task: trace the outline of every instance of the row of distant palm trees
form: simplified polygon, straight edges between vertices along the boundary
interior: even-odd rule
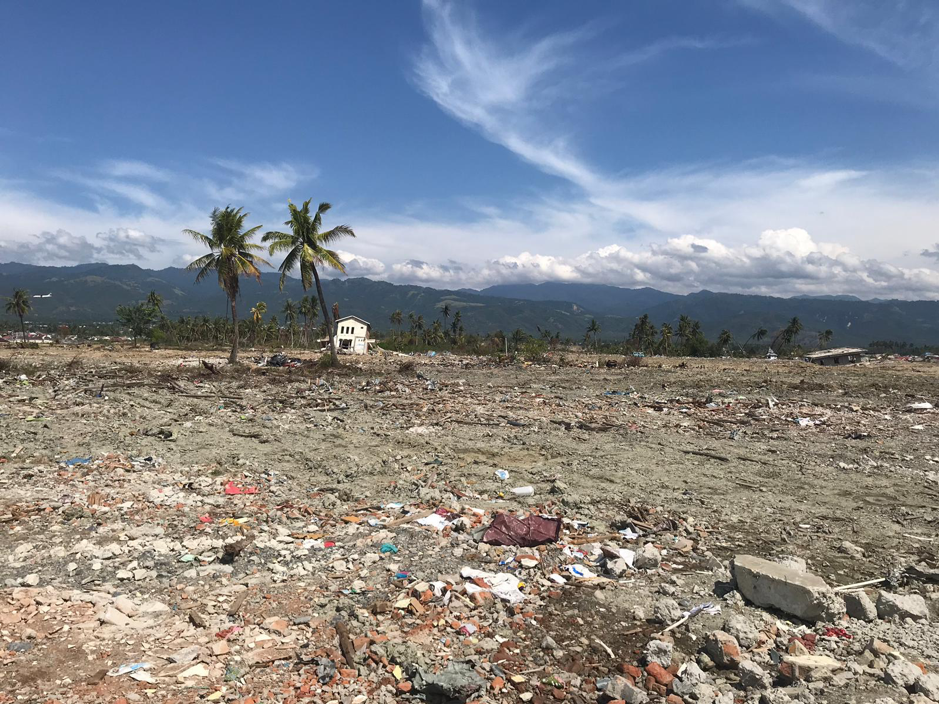
[[[636,323],[626,343],[636,351],[651,353],[671,354],[674,332],[670,323],[664,323],[657,331],[648,314],[643,314]],[[700,321],[694,320],[686,315],[681,315],[678,322],[677,335],[683,350],[687,352],[690,347],[709,344],[703,333]],[[803,325],[798,317],[793,317],[776,335],[770,347],[780,351],[779,342],[790,346],[803,330]],[[595,350],[599,350],[601,328],[596,319],[592,319],[585,331],[584,344],[588,347],[593,343]],[[718,350],[725,351],[735,344],[732,333],[726,329],[722,329],[717,338],[716,343]],[[752,340],[761,341],[769,332],[761,325],[742,345],[736,344],[742,353]],[[833,330],[828,329],[818,333],[817,337],[820,349],[824,347],[833,339]]]
[[[200,282],[213,272],[217,275],[219,286],[225,291],[231,308],[232,326],[232,347],[228,362],[235,364],[238,360],[240,338],[237,307],[241,277],[250,276],[260,281],[260,265],[271,265],[257,253],[263,250],[262,246],[251,241],[263,226],[245,229],[245,221],[250,214],[229,206],[223,209],[216,208],[211,215],[212,228],[208,235],[189,229],[183,231],[208,248],[209,252],[188,265],[188,269],[197,271],[196,282]],[[345,273],[345,266],[337,252],[328,248],[342,237],[355,237],[353,229],[347,225],[340,225],[326,231],[322,230],[322,215],[332,207],[324,201],[311,215],[310,204],[312,199],[307,199],[300,208],[288,201],[289,218],[284,224],[288,226],[290,232],[268,231],[263,235],[262,242],[268,243],[268,254],[286,253],[278,269],[281,273],[280,287],[282,291],[288,274],[298,268],[303,289],[307,291],[315,283],[319,303],[327,329],[331,332],[335,324],[325,303],[318,267],[329,267]],[[328,334],[331,362],[338,365],[338,358],[333,334]],[[265,314],[255,308],[251,316]],[[292,309],[291,315],[295,316],[297,311]]]
[[[446,303],[441,308],[441,314],[443,321],[436,319],[428,326],[425,322],[424,316],[409,312],[407,316],[409,326],[406,336],[402,331],[404,316],[401,310],[394,310],[389,317],[389,321],[396,330],[392,335],[392,339],[395,343],[412,345],[421,344],[437,345],[446,342],[458,345],[462,344],[465,338],[465,330],[462,320],[462,313],[457,310],[450,321],[452,310],[450,304]]]

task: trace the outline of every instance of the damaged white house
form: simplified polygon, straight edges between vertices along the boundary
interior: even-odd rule
[[[355,316],[346,316],[335,321],[336,332],[334,336],[335,345],[338,352],[348,354],[368,354],[370,323]],[[328,345],[328,338],[319,339],[321,349],[326,349]]]

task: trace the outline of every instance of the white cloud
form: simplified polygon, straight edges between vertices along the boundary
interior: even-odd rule
[[[206,190],[212,198],[226,202],[243,200],[248,198],[284,195],[284,208],[291,192],[299,183],[314,178],[318,173],[316,169],[284,162],[276,163],[261,162],[251,163],[228,159],[215,159],[211,162],[225,171],[228,177],[221,179],[216,176],[205,181]]]
[[[149,235],[141,230],[132,228],[120,227],[97,233],[96,237],[103,242],[102,249],[105,254],[128,259],[140,260],[144,258],[144,252],[153,253],[160,251],[170,243],[165,239]]]
[[[794,295],[802,293],[847,292],[869,297],[939,298],[939,272],[924,268],[905,268],[859,258],[840,245],[816,242],[805,229],[765,230],[755,243],[731,247],[712,239],[686,235],[670,238],[663,243],[637,248],[611,245],[570,257],[556,256],[525,252],[471,265],[450,262],[444,265],[412,260],[391,266],[391,279],[450,287],[481,287],[499,283],[555,281],[604,283],[621,286],[658,286],[674,292],[684,293],[703,289],[774,295]]]
[[[173,174],[169,171],[139,160],[108,160],[101,164],[100,169],[103,173],[113,177],[127,177],[153,181],[166,182],[172,180]]]
[[[0,260],[41,265],[70,265],[99,261],[101,249],[81,235],[75,235],[63,229],[59,229],[54,232],[45,231],[31,237],[24,241],[0,241]]]
[[[383,262],[377,259],[360,256],[347,251],[337,250],[337,254],[344,263],[346,268],[346,274],[350,277],[381,277],[385,272],[386,268]]]

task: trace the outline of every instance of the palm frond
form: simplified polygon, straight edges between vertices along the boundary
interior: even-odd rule
[[[319,233],[316,238],[318,242],[324,245],[330,244],[335,241],[344,237],[355,237],[355,233],[351,227],[347,225],[339,225],[328,231],[327,232]]]

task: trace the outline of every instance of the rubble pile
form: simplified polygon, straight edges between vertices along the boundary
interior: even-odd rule
[[[636,433],[652,433],[653,419],[674,415],[682,420],[655,426],[656,431],[691,433],[690,417],[744,421],[749,433],[776,433],[787,404],[710,393],[702,402],[651,400],[651,393],[553,393],[551,377],[533,376],[529,387],[496,388],[468,377],[471,362],[439,357],[409,374],[298,377],[288,383],[225,379],[210,371],[112,381],[111,391],[88,371],[5,376],[0,384],[0,429],[14,439],[0,461],[0,702],[343,702],[667,702],[671,704],[822,702],[939,703],[939,570],[927,539],[893,555],[813,517],[770,534],[741,532],[760,517],[735,515],[698,500],[701,479],[718,467],[726,485],[752,464],[778,482],[775,464],[747,463],[744,440],[725,438],[732,450],[701,444],[664,448],[694,464],[682,490],[659,502],[652,482],[596,489],[568,465],[544,457],[574,434],[595,462],[602,449],[639,447]],[[908,514],[896,534],[928,538],[918,520]],[[787,433],[824,433],[834,416],[826,424],[785,423]],[[466,432],[463,460],[445,433]],[[324,459],[297,454],[310,436]],[[291,374],[298,369],[260,367],[251,374]],[[714,423],[703,422],[695,432],[709,441]],[[564,459],[576,452],[576,445],[553,451]]]

